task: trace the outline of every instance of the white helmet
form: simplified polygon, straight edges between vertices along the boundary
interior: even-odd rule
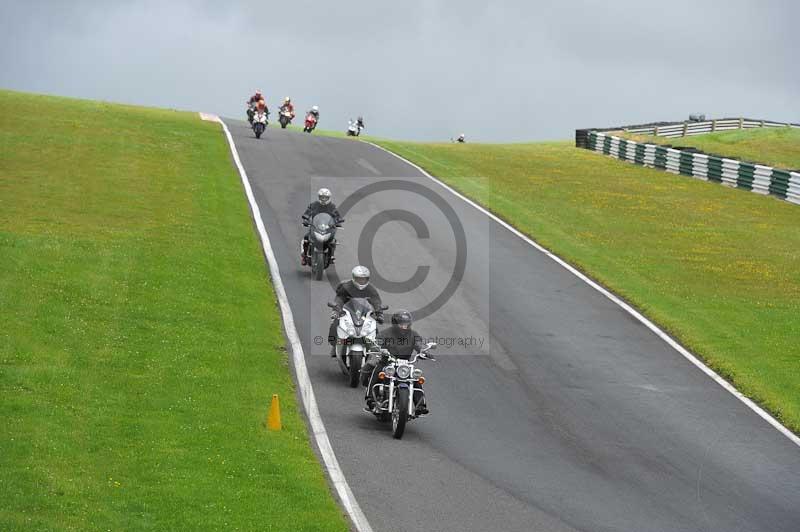
[[[316,112],[320,111],[319,110],[319,107],[317,105],[313,105],[315,106],[312,106],[312,110]]]
[[[359,289],[363,290],[369,285],[370,273],[369,269],[363,266],[359,265],[354,267],[352,271],[352,278],[353,282]]]
[[[329,189],[325,188],[321,188],[318,192],[318,196],[319,202],[323,205],[325,205],[330,202],[331,198],[331,193]]]
[[[284,103],[290,103],[291,101],[290,97],[288,95],[286,98],[285,96]]]

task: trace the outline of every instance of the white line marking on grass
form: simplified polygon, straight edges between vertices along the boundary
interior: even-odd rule
[[[431,175],[419,166],[399,155],[383,147],[371,142],[363,141],[398,158],[416,169],[424,175],[483,213],[553,260],[579,278],[630,314],[712,379],[738,399],[785,436],[796,445],[800,447],[800,438],[711,369],[669,335],[628,304],[559,257],[486,209],[443,182]]]
[[[326,469],[345,509],[359,532],[373,532],[369,524],[344,476],[332,447],[318,408],[305,361],[304,352],[295,326],[291,309],[280,274],[279,268],[248,178],[240,159],[231,134],[225,122],[218,118],[226,135],[233,158],[241,178],[271,274],[272,280],[283,318],[284,328],[292,350],[293,363],[300,393],[319,451],[322,456]]]

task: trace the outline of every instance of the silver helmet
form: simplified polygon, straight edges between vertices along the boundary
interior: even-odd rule
[[[318,192],[318,196],[319,202],[323,205],[325,205],[329,203],[331,199],[331,193],[329,189],[325,188],[321,188]]]
[[[369,285],[370,273],[369,269],[363,266],[359,265],[354,267],[352,271],[352,278],[353,282],[358,288],[362,290]]]

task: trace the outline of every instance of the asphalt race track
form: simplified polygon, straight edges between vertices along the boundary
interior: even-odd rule
[[[274,249],[306,354],[308,367],[323,419],[344,474],[375,531],[705,531],[800,531],[800,449],[612,302],[490,218],[390,154],[361,142],[278,130],[273,124],[258,141],[244,122],[228,121]],[[421,363],[432,415],[409,423],[402,441],[392,439],[389,427],[362,411],[363,389],[351,389],[318,337],[326,336],[333,292],[328,280],[313,282],[310,270],[299,265],[300,216],[321,185],[332,189],[335,203],[352,202],[339,242],[336,273],[344,279],[360,257],[373,271],[373,280],[390,308],[423,309],[450,285],[456,287],[439,308],[414,324],[420,334],[443,339],[435,362]],[[456,238],[462,229],[467,245]]]

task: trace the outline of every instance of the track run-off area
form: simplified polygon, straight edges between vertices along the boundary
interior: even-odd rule
[[[226,120],[266,230],[298,334],[322,422],[341,471],[369,526],[376,531],[429,530],[733,531],[796,531],[800,522],[800,454],[797,445],[622,308],[504,226],[392,154],[363,142],[269,129],[258,141],[246,123]],[[332,286],[360,262],[369,266],[386,305],[417,311],[416,330],[440,343],[436,362],[422,363],[431,415],[411,422],[402,440],[393,440],[388,428],[363,411],[363,389],[350,389],[322,339],[327,334]],[[330,188],[335,202],[346,208],[344,229],[338,233],[337,263],[319,283],[299,264],[300,216],[320,187]]]

